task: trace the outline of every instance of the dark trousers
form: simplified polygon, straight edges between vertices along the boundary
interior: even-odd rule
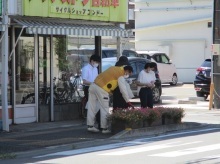
[[[122,108],[123,109],[128,108],[127,102],[126,102],[122,96],[121,92],[120,91],[119,87],[118,87],[114,90],[113,95],[113,109]]]
[[[100,119],[101,121],[100,116],[100,110],[99,110],[96,115],[96,121],[98,124],[98,125],[99,130],[101,126]],[[85,86],[84,89],[84,94],[88,102],[89,87],[90,86]]]
[[[144,87],[146,88],[141,88],[139,94],[141,105],[141,107],[146,108],[146,107],[153,108],[153,98],[152,89],[150,88]]]

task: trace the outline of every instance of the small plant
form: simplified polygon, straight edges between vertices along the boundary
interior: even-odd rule
[[[143,121],[146,121],[147,122],[150,127],[154,121],[161,119],[161,115],[160,111],[156,108],[143,108],[141,109],[143,116]]]
[[[7,153],[3,153],[5,154],[0,154],[0,159],[15,159],[16,157],[16,155],[15,154]]]
[[[185,114],[183,108],[179,108],[173,107],[174,108],[160,107],[157,107],[153,108],[137,108],[131,109],[133,108],[120,109],[114,110],[112,114],[108,116],[108,121],[112,123],[110,124],[117,128],[123,124],[126,124],[127,127],[132,128],[141,128],[144,125],[152,126],[154,123],[158,125],[174,123],[180,123]],[[125,128],[125,126],[122,126],[122,128]],[[164,121],[167,119],[168,122]],[[168,121],[169,119],[171,122]],[[117,124],[116,126],[114,125]]]
[[[171,107],[157,107],[160,112],[162,116],[162,118],[166,119],[170,119],[174,121],[175,123],[179,123],[177,122],[179,121],[185,116],[185,112],[183,108]]]
[[[33,73],[34,72],[33,69],[27,68],[23,66],[21,68],[21,73],[25,74],[29,73]]]
[[[143,116],[140,110],[138,109],[140,108],[128,108],[124,109],[118,109],[114,110],[114,112],[110,115],[108,119],[113,122],[117,120],[124,121],[127,123],[137,123],[143,120]]]

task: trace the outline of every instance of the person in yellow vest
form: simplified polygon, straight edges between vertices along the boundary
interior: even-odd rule
[[[107,118],[107,117],[109,113],[109,94],[113,92],[117,86],[119,86],[122,91],[123,97],[127,100],[125,100],[129,106],[133,107],[133,106],[129,101],[128,91],[127,90],[125,86],[123,90],[123,85],[117,85],[120,80],[128,77],[132,74],[133,70],[134,69],[130,66],[126,66],[122,67],[112,66],[105,71],[99,74],[96,78],[94,82],[90,85],[89,90],[88,108],[87,119],[88,131],[93,132],[99,132],[99,129],[98,129],[94,126],[95,122],[95,116],[97,112],[97,111],[96,105],[98,100],[100,106],[101,122],[102,133],[110,133],[112,132],[108,129]]]

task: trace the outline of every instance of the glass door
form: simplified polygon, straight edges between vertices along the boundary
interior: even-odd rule
[[[38,108],[39,118],[39,122],[46,122],[51,121],[50,102],[51,101],[50,96],[51,93],[50,82],[51,67],[50,60],[51,54],[50,49],[51,51],[50,42],[50,37],[44,36],[40,36],[39,39],[39,58],[38,56],[39,62],[39,71],[38,94]]]

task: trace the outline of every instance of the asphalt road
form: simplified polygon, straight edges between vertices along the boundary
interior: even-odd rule
[[[125,142],[110,144],[90,148],[86,148],[75,150],[62,151],[55,153],[46,154],[27,159],[20,159],[15,162],[19,163],[23,163],[44,164],[48,163],[67,164],[80,164],[84,163],[97,164],[123,164],[121,163],[131,164],[135,163],[139,164],[143,164],[147,163],[152,164],[183,164],[204,163],[202,164],[211,163],[220,163],[220,137],[219,139],[220,132],[220,128],[206,128],[202,129],[183,131],[170,133],[154,137],[148,138],[144,137],[132,140]],[[6,164],[10,161],[5,161]]]

